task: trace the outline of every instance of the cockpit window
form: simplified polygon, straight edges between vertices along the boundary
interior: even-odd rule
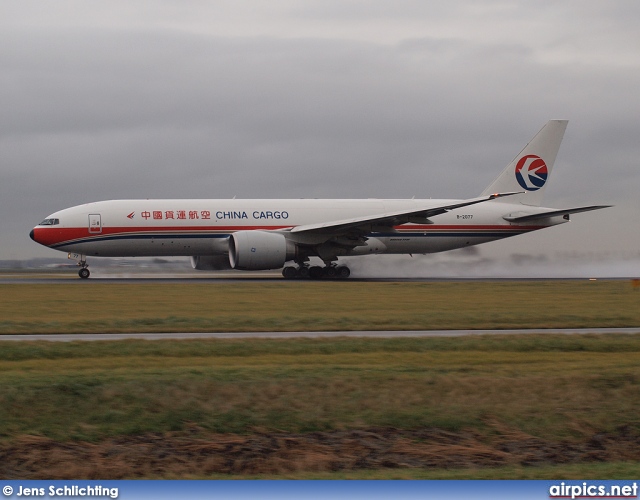
[[[59,219],[55,218],[49,218],[51,219],[46,219],[42,221],[39,225],[43,226],[50,225],[58,225],[59,223]]]

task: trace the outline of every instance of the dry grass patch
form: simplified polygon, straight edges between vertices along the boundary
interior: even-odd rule
[[[604,467],[588,468],[592,462],[611,462],[620,469],[633,471],[632,461],[640,460],[640,452],[632,437],[621,433],[600,436],[579,442],[556,441],[539,439],[501,427],[489,441],[470,432],[453,433],[436,429],[404,430],[381,428],[299,434],[276,432],[260,432],[249,435],[226,435],[207,433],[195,427],[181,433],[148,434],[108,439],[98,443],[77,442],[61,443],[39,437],[23,437],[11,443],[0,443],[0,476],[16,479],[79,479],[258,477],[330,478],[335,477],[368,478],[483,478],[546,477],[552,469],[558,478],[570,476],[566,471],[581,471],[580,478],[592,477],[593,471],[604,472]],[[594,477],[620,477],[609,466],[608,474]],[[510,470],[511,476],[503,475]]]

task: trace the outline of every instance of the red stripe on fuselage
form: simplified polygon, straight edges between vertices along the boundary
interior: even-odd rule
[[[101,233],[92,233],[85,227],[66,228],[62,227],[34,227],[34,241],[46,246],[57,246],[77,241],[119,236],[125,238],[129,235],[154,234],[169,236],[173,234],[177,236],[206,233],[215,234],[227,234],[244,230],[279,230],[291,228],[293,226],[140,226],[128,227],[102,227]],[[427,233],[432,232],[450,231],[454,233],[460,231],[511,231],[516,232],[531,231],[543,228],[547,226],[484,225],[415,225],[399,225],[392,229],[401,233],[407,231],[414,232],[418,231]]]
[[[38,227],[34,228],[34,240],[42,245],[51,246],[72,242],[80,239],[85,240],[93,238],[97,238],[119,236],[125,237],[129,235],[139,234],[180,235],[204,233],[209,233],[213,234],[222,233],[226,234],[241,230],[275,230],[287,228],[292,226],[188,226],[184,227],[180,226],[151,226],[147,227],[103,227],[100,233],[89,232],[88,227],[74,228],[62,228]]]

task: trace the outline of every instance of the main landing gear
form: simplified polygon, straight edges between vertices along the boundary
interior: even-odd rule
[[[77,259],[77,264],[80,268],[78,272],[79,277],[83,279],[88,279],[90,275],[90,271],[89,271],[85,256],[80,254],[71,254],[67,254],[69,259]]]
[[[347,279],[350,275],[350,269],[345,266],[337,266],[331,265],[323,267],[319,266],[310,266],[302,265],[298,267],[294,266],[287,266],[282,270],[282,274],[285,279]]]

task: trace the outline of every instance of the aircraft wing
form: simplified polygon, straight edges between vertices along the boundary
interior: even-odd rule
[[[519,192],[511,192],[507,193],[498,193],[486,196],[466,200],[453,204],[410,209],[348,219],[312,224],[301,225],[291,229],[290,233],[308,233],[312,232],[338,234],[347,232],[351,230],[358,230],[369,231],[372,227],[387,226],[391,227],[409,222],[413,219],[417,218],[425,220],[431,217],[445,213],[452,210],[492,200],[497,198],[519,194]]]
[[[510,222],[524,222],[541,219],[572,214],[607,208],[612,207],[609,205],[604,205],[602,206],[591,206],[568,209],[552,210],[530,214],[513,214],[503,217],[506,220]]]

